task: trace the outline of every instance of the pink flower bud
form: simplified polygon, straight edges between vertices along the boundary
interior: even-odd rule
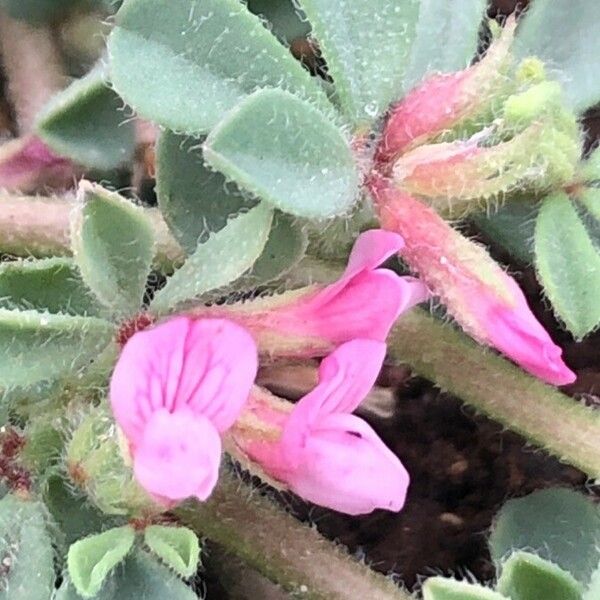
[[[414,89],[392,109],[384,128],[383,135],[376,156],[376,162],[386,163],[410,148],[425,142],[458,125],[467,118],[472,118],[489,109],[494,99],[494,95],[501,91],[505,81],[503,68],[508,61],[508,52],[513,39],[516,23],[514,19],[509,19],[500,36],[490,47],[483,59],[474,65],[460,72],[432,75]]]
[[[383,261],[403,247],[403,240],[399,235],[381,230],[370,230],[359,236],[351,253],[347,267],[341,278],[331,285],[323,286],[316,285],[286,293],[273,298],[263,298],[235,305],[223,306],[195,310],[195,315],[223,315],[244,325],[255,337],[262,352],[291,356],[301,356],[322,355],[341,343],[356,338],[363,338],[384,341],[391,327],[400,314],[428,297],[427,288],[414,277],[401,277],[387,269],[377,268]]]
[[[18,191],[26,193],[35,191],[39,186],[64,187],[72,183],[75,175],[75,168],[71,161],[57,155],[36,136],[27,136],[4,144],[0,149],[0,188]]]
[[[290,413],[253,406],[252,417],[259,422],[268,420],[264,427],[254,426],[255,430],[267,432],[261,440],[233,431],[234,438],[245,454],[258,463],[265,472],[308,501],[352,515],[369,513],[378,508],[397,511],[403,507],[409,482],[408,474],[398,458],[388,449],[375,432],[366,422],[351,413],[361,402],[374,384],[385,355],[386,348],[384,343],[371,340],[354,340],[342,345],[322,361],[319,371],[319,382],[316,388],[297,403]],[[280,438],[272,439],[273,427],[281,429]]]
[[[157,499],[167,505],[191,496],[204,500],[210,495],[217,481],[221,452],[220,434],[232,426],[247,399],[257,371],[257,350],[251,336],[241,327],[228,321],[216,319],[195,320],[179,317],[135,334],[125,344],[113,373],[110,385],[110,398],[115,419],[128,441],[133,460],[134,474],[141,485]]]
[[[520,288],[490,257],[484,248],[463,237],[432,210],[405,192],[395,187],[391,181],[373,173],[368,184],[377,205],[381,222],[384,227],[402,234],[406,244],[402,255],[447,307],[449,311],[465,330],[480,342],[495,347],[532,374],[552,384],[563,385],[575,381],[575,375],[561,359],[562,350],[553,343],[548,334],[533,315]]]

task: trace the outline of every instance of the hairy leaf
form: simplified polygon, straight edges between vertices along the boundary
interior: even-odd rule
[[[388,109],[389,104],[400,98],[404,72],[414,35],[418,12],[419,0],[405,0],[401,2],[385,0],[355,0],[351,2],[333,2],[329,0],[300,0],[300,4],[312,25],[314,35],[327,62],[328,70],[334,81],[337,97],[344,113],[355,126],[371,124]]]
[[[525,264],[531,264],[534,260],[534,230],[539,207],[531,204],[526,198],[512,200],[501,206],[496,211],[489,214],[481,213],[470,215],[470,218],[480,230],[507,251],[514,257]]]
[[[201,140],[165,131],[160,136],[157,149],[157,187],[158,203],[164,218],[173,234],[188,254],[193,252],[199,244],[206,242],[210,234],[221,230],[233,216],[256,205],[258,201],[244,197],[233,184],[227,184],[223,175],[207,168],[204,163]]]
[[[117,16],[116,26],[109,39],[110,75],[116,90],[139,114],[173,130],[193,134],[205,133],[244,96],[260,87],[278,86],[315,101],[325,108],[329,103],[320,87],[291,55],[247,8],[237,0],[126,0]]]
[[[170,278],[164,288],[157,293],[151,305],[151,309],[164,313],[175,307],[179,303],[196,298],[207,292],[228,284],[250,269],[265,248],[274,213],[267,203],[262,202],[252,209],[230,221],[227,226],[211,236],[206,243],[200,244],[196,250]]]
[[[106,170],[114,168],[130,159],[135,148],[134,125],[132,120],[128,121],[122,109],[124,103],[106,83],[103,69],[98,67],[52,98],[39,117],[36,124],[36,132],[50,148],[60,155],[69,157],[74,161],[89,167]]]
[[[423,596],[424,600],[509,600],[500,594],[488,588],[478,585],[437,576],[427,579],[423,587]]]
[[[197,535],[191,530],[182,526],[169,526],[151,525],[146,528],[144,534],[144,540],[152,552],[158,556],[168,566],[184,578],[190,577],[197,571],[200,554],[200,547]]]
[[[600,101],[600,80],[597,76],[597,57],[600,53],[600,39],[597,29],[600,18],[600,3],[587,0],[572,0],[568,3],[554,0],[535,0],[520,23],[514,48],[519,57],[534,55],[546,62],[551,73],[563,84],[566,99],[576,110],[581,111]]]
[[[102,307],[84,283],[77,267],[72,259],[60,257],[38,260],[19,260],[0,264],[0,307],[12,309],[32,309],[54,313],[61,313],[80,315],[99,316],[102,312]]]
[[[69,548],[67,559],[67,565],[70,578],[78,593],[85,598],[94,598],[100,590],[107,575],[125,558],[132,548],[135,537],[134,530],[129,526],[124,526],[106,531],[102,533],[90,536],[76,542]]]
[[[99,186],[83,182],[80,186],[80,203],[72,221],[71,234],[74,256],[84,280],[103,304],[118,316],[125,316],[139,311],[154,253],[154,239],[151,225],[141,210],[117,194],[111,193]]]
[[[535,262],[539,278],[557,316],[561,319],[576,338],[581,338],[596,328],[600,322],[600,302],[598,302],[598,290],[600,290],[600,252],[590,238],[584,225],[566,194],[558,193],[549,197],[543,202],[537,219],[535,231]]]
[[[2,388],[21,387],[28,387],[44,381],[51,381],[66,375],[76,375],[78,371],[89,365],[111,341],[115,332],[114,327],[111,323],[97,318],[61,315],[31,311],[14,311],[0,308],[0,345],[3,349],[3,355],[0,364],[0,380]]]
[[[498,564],[513,551],[522,549],[535,552],[541,557],[551,561],[572,574],[578,581],[586,583],[600,560],[598,545],[600,541],[600,513],[595,505],[587,498],[581,494],[567,489],[548,489],[535,492],[525,497],[507,501],[499,512],[493,527],[489,542],[492,558]]]
[[[574,200],[579,210],[579,213],[583,220],[589,235],[596,247],[600,250],[600,189],[594,188],[584,188]]]
[[[321,112],[308,103],[282,90],[271,89],[257,91],[243,101],[233,110],[211,131],[204,145],[204,156],[208,163],[242,188],[270,203],[285,212],[306,218],[323,219],[348,212],[356,200],[359,180],[350,146],[342,131]]]
[[[50,536],[47,529],[44,508],[41,503],[25,501],[9,494],[0,501],[0,552],[3,558],[3,571],[0,577],[0,600],[50,600],[55,585],[54,560]]]
[[[197,595],[190,589],[169,570],[161,565],[145,552],[136,551],[124,561],[123,566],[116,569],[112,575],[108,577],[99,593],[93,598],[97,600],[131,600],[135,599],[152,600],[198,600]],[[66,578],[58,591],[54,600],[81,600],[81,596],[76,592],[72,583]]]
[[[486,0],[465,0],[458,5],[451,2],[440,2],[436,0],[420,0],[420,5],[415,40],[412,45],[404,82],[404,89],[408,90],[420,82],[426,75],[436,72],[451,72],[465,69],[475,56],[479,38],[479,32],[487,3]]]
[[[582,600],[582,587],[570,574],[551,562],[545,560],[534,554],[523,552],[516,552],[502,565],[502,573],[497,586],[499,591],[513,600]]]

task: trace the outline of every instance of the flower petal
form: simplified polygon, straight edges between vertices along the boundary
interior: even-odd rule
[[[178,411],[173,414],[162,408],[153,414],[146,426],[139,446],[134,453],[134,474],[139,483],[154,497],[171,501],[179,501],[194,496],[204,501],[211,493],[217,481],[221,452],[221,442],[219,434],[209,420],[201,416],[196,416],[188,409]]]
[[[282,451],[287,462],[292,466],[297,465],[301,459],[300,454],[313,427],[328,415],[336,413],[350,413],[360,404],[374,384],[385,357],[386,345],[382,342],[358,339],[342,345],[322,361],[319,371],[319,385],[299,401],[294,408],[285,425],[281,440]]]
[[[409,482],[409,475],[399,460],[385,445],[370,426],[360,418],[346,414],[333,414],[319,422],[319,426],[307,438],[298,466],[287,474],[286,481],[290,489],[305,499],[319,505],[352,515],[369,513],[378,508],[397,511],[403,507]]]
[[[113,373],[110,386],[111,403],[117,421],[134,447],[142,437],[145,425],[156,411],[164,409],[172,413],[188,406],[194,414],[207,417],[220,432],[233,423],[247,398],[257,371],[257,349],[251,336],[239,325],[223,319],[205,319],[195,320],[179,317],[138,333],[127,341]]]

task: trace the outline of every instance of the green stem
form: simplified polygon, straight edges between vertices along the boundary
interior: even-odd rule
[[[371,600],[410,600],[410,595],[397,587],[391,579],[373,571],[363,564],[350,557],[344,549],[325,539],[313,528],[301,523],[228,473],[224,472],[220,475],[219,485],[208,501],[179,509],[177,513],[183,522],[243,560],[250,566],[291,593],[306,600],[353,600],[360,598]]]
[[[401,317],[388,338],[389,352],[392,358],[408,365],[417,373],[436,383],[439,387],[457,396],[476,409],[523,435],[527,440],[540,446],[565,462],[577,467],[593,478],[600,478],[600,413],[579,403],[528,375],[508,361],[490,351],[483,348],[452,327],[432,317],[422,310],[416,309]]]
[[[18,196],[0,192],[0,251],[18,256],[31,256],[40,257],[71,254],[70,239],[70,214],[74,206],[74,197],[48,197]],[[148,208],[143,210],[151,222],[154,230],[156,245],[155,267],[168,273],[183,260],[183,254],[179,245],[171,235],[158,209]]]

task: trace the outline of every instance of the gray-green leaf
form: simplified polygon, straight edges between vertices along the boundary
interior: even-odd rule
[[[49,600],[54,589],[54,560],[51,539],[47,530],[44,506],[38,502],[27,502],[9,494],[0,501],[0,553],[5,559],[3,566],[5,570],[0,577],[0,600]]]
[[[514,600],[582,600],[582,586],[574,579],[572,575],[551,562],[545,560],[534,554],[519,551],[514,553],[502,566],[502,573],[497,586],[499,591]]]
[[[227,184],[223,175],[207,168],[204,163],[200,139],[179,135],[167,130],[161,134],[157,147],[157,187],[158,203],[164,218],[173,234],[188,254],[192,253],[200,243],[206,242],[210,234],[221,230],[233,216],[256,205],[258,201],[243,196],[232,183]]]
[[[223,229],[213,235],[204,243],[199,245],[197,249],[169,279],[165,287],[158,291],[151,305],[151,309],[165,314],[179,303],[196,298],[207,292],[229,284],[250,269],[262,252],[267,241],[273,217],[273,210],[267,203],[261,202],[255,207],[231,220]]]
[[[509,600],[500,594],[488,588],[478,585],[446,578],[439,576],[428,578],[423,587],[423,596],[424,600]]]
[[[69,548],[67,559],[68,572],[72,582],[80,595],[86,598],[94,598],[100,590],[108,574],[127,556],[133,545],[135,538],[134,530],[129,526],[124,526],[106,531],[102,533],[90,536],[76,542]]]
[[[104,585],[98,594],[94,596],[94,600],[131,600],[135,599],[154,600],[198,600],[197,595],[189,588],[174,574],[168,569],[160,564],[145,552],[137,551],[127,558],[121,566],[117,567],[112,575],[107,578]],[[66,577],[56,595],[55,600],[81,600],[81,596],[76,592],[72,583]]]
[[[115,333],[114,325],[99,318],[61,315],[31,311],[14,311],[0,308],[0,347],[4,350],[0,366],[0,391],[14,387],[29,387],[44,381],[52,381],[66,375],[74,376],[92,362],[111,341]]]
[[[589,237],[588,233],[575,208],[565,193],[556,193],[545,200],[540,209],[535,228],[535,260],[538,276],[557,316],[561,319],[577,339],[581,338],[596,328],[600,322],[600,303],[597,298],[600,288],[600,252]]]
[[[514,46],[518,56],[522,57],[534,55],[546,62],[550,71],[564,86],[565,97],[576,110],[582,111],[600,101],[600,80],[597,76],[597,57],[600,53],[600,36],[598,36],[598,24],[600,20],[600,3],[588,0],[572,0],[565,2],[554,0],[534,0],[520,24]]]
[[[17,260],[0,264],[0,307],[12,309],[28,309],[77,315],[99,316],[102,312],[102,307],[84,283],[77,267],[72,259],[60,257],[38,260]]]
[[[241,187],[285,212],[306,218],[323,219],[348,212],[357,199],[359,179],[350,145],[343,133],[330,119],[309,103],[279,89],[258,90],[246,98],[211,131],[204,145],[204,155],[207,162]]]
[[[535,492],[525,497],[508,501],[501,509],[494,523],[489,543],[492,558],[498,565],[512,551],[522,549],[536,552],[539,556],[555,563],[572,574],[579,582],[586,583],[597,566],[600,558],[599,546],[600,542],[600,513],[595,505],[587,498],[581,494],[567,489],[548,489]]]
[[[151,525],[146,528],[144,534],[144,540],[150,549],[170,567],[180,575],[185,578],[191,577],[197,570],[200,556],[200,547],[197,535],[191,530],[182,526],[171,526]]]
[[[130,159],[135,148],[134,127],[133,121],[127,119],[123,111],[123,102],[106,83],[103,68],[97,67],[86,76],[76,81],[63,91],[52,98],[39,117],[36,124],[36,133],[57,153],[70,158],[74,161],[89,167],[106,170],[114,168]]]
[[[126,0],[117,15],[116,26],[109,39],[110,75],[116,90],[141,115],[173,130],[193,134],[207,133],[225,111],[233,107],[242,97],[260,87],[278,86],[315,101],[323,107],[330,106],[324,92],[303,68],[263,25],[259,18],[249,12],[243,3],[235,0]]]
[[[369,125],[386,111],[390,103],[400,98],[405,68],[414,36],[419,7],[418,0],[391,1],[387,0],[358,0],[342,3],[325,0],[300,0],[300,4],[312,25],[314,35],[327,62],[328,70],[334,81],[337,97],[344,113],[355,126]]]
[[[410,50],[410,56],[404,80],[404,89],[408,90],[418,83],[428,74],[435,72],[449,72],[461,70],[467,67],[477,52],[479,33],[487,3],[486,0],[463,0],[460,5],[450,2],[439,2],[439,0],[420,0],[419,14],[415,39]]]
[[[154,253],[154,239],[151,225],[142,210],[118,195],[110,192],[97,185],[81,182],[79,194],[80,202],[72,220],[71,235],[74,256],[84,280],[102,303],[118,316],[126,316],[139,311]]]

